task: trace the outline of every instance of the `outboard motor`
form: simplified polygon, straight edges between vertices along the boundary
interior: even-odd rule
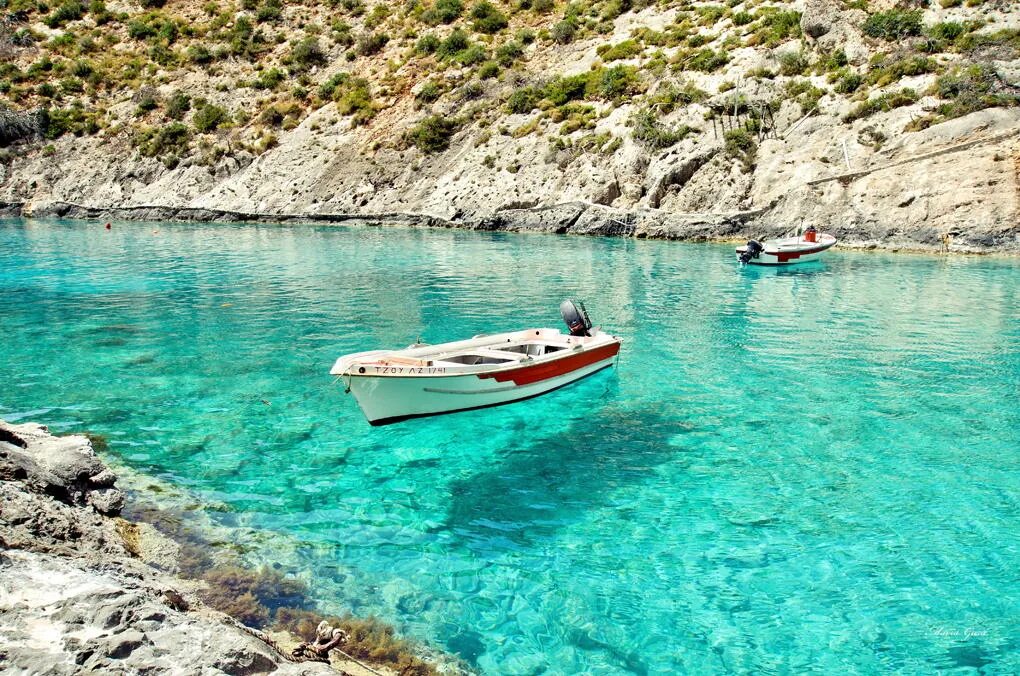
[[[749,262],[752,258],[757,259],[762,251],[764,250],[763,245],[759,242],[755,240],[748,240],[745,250],[739,257],[740,261],[745,264]]]
[[[592,323],[589,318],[583,302],[579,302],[577,305],[572,301],[568,299],[563,301],[560,306],[561,315],[568,328],[571,335],[576,336],[590,336],[589,332],[592,327]]]

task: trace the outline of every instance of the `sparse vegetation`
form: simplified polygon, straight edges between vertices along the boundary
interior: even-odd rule
[[[724,149],[726,156],[739,161],[745,173],[753,171],[757,153],[757,143],[750,133],[742,129],[737,129],[724,132]]]
[[[907,10],[896,8],[887,11],[871,14],[862,27],[863,32],[870,37],[892,41],[921,34],[922,26],[921,18],[922,14],[921,10]]]
[[[851,122],[868,117],[879,112],[886,112],[896,108],[915,103],[919,97],[916,91],[908,88],[893,92],[889,92],[863,102],[858,105],[842,118],[844,122]]]
[[[201,133],[206,133],[214,131],[226,123],[229,118],[227,111],[221,107],[204,101],[196,110],[192,118],[192,122],[196,130]]]
[[[448,148],[450,139],[459,127],[458,122],[439,115],[432,115],[424,119],[408,131],[406,137],[407,141],[426,154],[431,154],[443,151]]]
[[[691,127],[685,125],[675,128],[669,128],[662,124],[653,108],[645,107],[636,112],[631,121],[633,128],[633,135],[635,139],[650,149],[659,150],[670,147],[685,138],[694,131]]]

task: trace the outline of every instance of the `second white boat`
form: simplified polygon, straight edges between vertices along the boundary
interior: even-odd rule
[[[741,263],[759,265],[786,265],[817,260],[821,254],[836,244],[838,240],[831,234],[817,232],[813,227],[809,227],[803,234],[797,236],[761,241],[751,240],[744,246],[736,248],[736,254]]]

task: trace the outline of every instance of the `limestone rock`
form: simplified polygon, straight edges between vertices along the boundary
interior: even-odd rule
[[[834,23],[839,20],[842,9],[841,5],[835,0],[807,0],[804,5],[804,9],[801,16],[800,26],[803,33],[811,38],[817,39],[830,31]]]
[[[96,456],[85,436],[53,437],[39,425],[10,425],[0,420],[0,565],[0,665],[5,673],[50,674],[201,674],[205,673],[307,675],[336,673],[327,664],[289,662],[267,643],[238,628],[228,617],[203,607],[194,595],[194,584],[164,573],[176,566],[177,550],[151,528],[105,516],[120,511],[124,495],[114,487],[115,477]],[[145,562],[162,562],[160,571]]]

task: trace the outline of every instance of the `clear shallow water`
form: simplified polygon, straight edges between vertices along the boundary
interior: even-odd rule
[[[255,553],[307,579],[331,609],[375,613],[493,673],[842,672],[1020,671],[1020,262],[1005,260],[832,252],[823,263],[782,270],[737,267],[730,246],[402,229],[116,223],[109,233],[96,224],[0,220],[0,418],[43,421],[57,431],[86,429],[108,434],[117,460],[225,506],[213,520],[273,534],[274,550]],[[326,373],[336,356],[351,351],[535,325],[558,326],[557,305],[564,296],[585,299],[595,319],[626,338],[619,367],[532,402],[372,429]]]

